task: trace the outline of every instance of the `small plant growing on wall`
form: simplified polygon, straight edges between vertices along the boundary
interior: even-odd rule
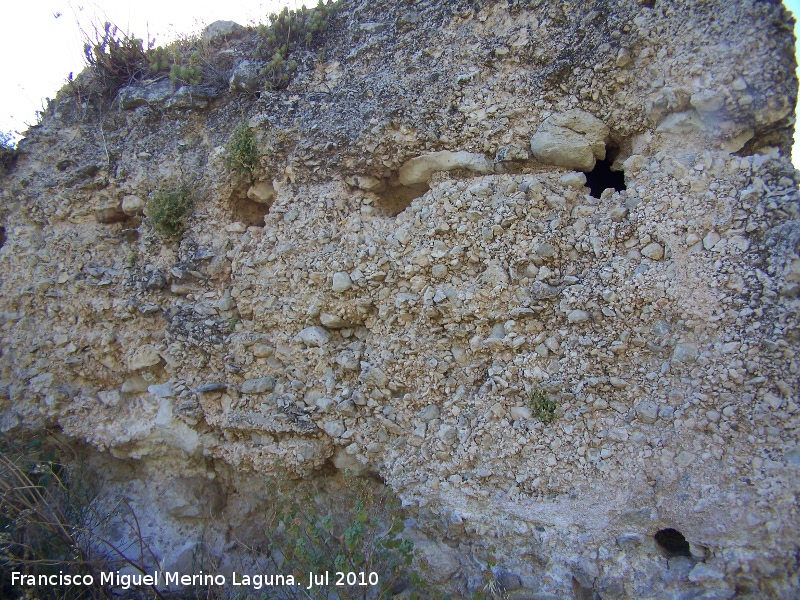
[[[532,413],[533,417],[538,419],[544,423],[548,424],[554,421],[556,417],[557,401],[551,399],[544,391],[539,389],[531,392],[527,403]]]
[[[186,228],[186,221],[193,209],[194,203],[192,194],[188,187],[184,185],[176,189],[159,190],[148,201],[146,207],[146,214],[157,232],[166,237],[179,237]]]
[[[226,162],[229,168],[241,175],[248,177],[252,176],[258,165],[259,159],[257,146],[255,136],[252,130],[248,127],[246,123],[241,123],[232,133],[230,138],[226,146],[227,153]]]
[[[202,83],[202,57],[199,50],[192,50],[192,39],[178,40],[168,46],[159,46],[148,51],[149,69],[153,75],[163,72],[169,72],[171,82],[176,86],[183,83],[196,84]]]

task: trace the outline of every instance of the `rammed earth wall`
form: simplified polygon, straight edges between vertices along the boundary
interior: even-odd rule
[[[797,88],[791,17],[779,2],[602,1],[596,2],[342,2],[322,47],[298,57],[298,72],[286,91],[136,83],[102,106],[81,103],[66,88],[22,144],[16,167],[0,181],[5,242],[0,250],[2,429],[12,433],[51,427],[98,450],[92,464],[107,477],[108,489],[127,494],[164,569],[189,573],[201,539],[221,574],[233,571],[261,535],[262,480],[279,464],[297,478],[328,477],[346,469],[385,480],[415,515],[410,531],[432,565],[435,585],[465,597],[483,588],[482,568],[493,553],[498,581],[517,598],[796,597],[798,548],[800,229],[798,175],[789,162]],[[159,237],[141,211],[153,193],[183,183],[192,187],[196,206],[179,241]],[[251,180],[232,173],[224,161],[229,134],[244,120],[255,135],[261,159]],[[250,56],[254,33],[218,26],[209,47],[231,73]],[[625,188],[591,196],[583,174],[603,160],[624,175]],[[550,413],[530,399],[553,401]]]

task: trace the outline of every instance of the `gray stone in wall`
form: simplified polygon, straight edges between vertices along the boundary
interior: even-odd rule
[[[262,65],[254,61],[244,60],[235,67],[231,75],[229,82],[229,89],[233,92],[247,92],[251,93],[263,86]]]
[[[201,37],[204,42],[212,46],[219,46],[226,42],[241,38],[247,33],[247,29],[234,21],[218,20],[208,25],[203,32]]]
[[[263,377],[259,378],[247,380],[241,385],[241,392],[244,394],[259,394],[274,390],[275,385],[275,378],[271,377]]]
[[[172,84],[167,80],[161,80],[145,86],[128,86],[121,89],[118,94],[120,105],[124,110],[130,110],[147,105],[149,106],[164,103],[172,94]]]
[[[316,326],[312,326],[303,329],[297,334],[297,339],[307,346],[312,347],[318,347],[327,344],[331,338],[331,334],[322,327]]]
[[[208,107],[210,101],[220,95],[212,86],[188,85],[180,87],[174,94],[165,101],[166,108],[189,109],[204,109]]]

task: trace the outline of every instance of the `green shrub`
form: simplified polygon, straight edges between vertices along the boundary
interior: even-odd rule
[[[12,166],[16,160],[17,156],[17,151],[12,141],[12,134],[0,131],[0,176],[3,176]]]
[[[400,538],[405,527],[398,500],[386,490],[377,492],[374,484],[364,479],[348,476],[347,487],[353,498],[343,498],[341,505],[351,507],[349,513],[335,515],[328,506],[321,508],[313,482],[289,486],[286,476],[267,483],[272,499],[272,511],[268,518],[267,536],[269,556],[277,573],[292,574],[303,586],[285,586],[280,590],[290,598],[328,598],[329,592],[335,592],[340,600],[389,598],[404,587],[411,593],[410,598],[418,597],[416,593],[427,588],[424,580],[411,569],[414,556],[413,542]],[[377,585],[357,585],[335,586],[335,572],[363,573],[366,578],[377,576]],[[329,585],[306,590],[309,573],[321,574],[330,573]]]
[[[200,68],[196,65],[186,65],[172,64],[170,71],[170,79],[174,85],[185,83],[197,85],[201,83],[202,80]]]
[[[183,84],[206,85],[227,89],[233,55],[223,52],[213,53],[200,36],[186,36],[178,39],[165,46],[161,46],[149,49],[147,53],[149,64],[149,71],[151,75],[167,74],[175,87]]]
[[[195,48],[196,40],[184,39],[175,42],[166,47],[162,46],[150,49],[147,53],[150,73],[154,75],[164,72],[168,72],[172,83],[177,86],[183,83],[198,85],[203,82],[202,59],[200,51]]]
[[[95,76],[99,80],[103,93],[114,94],[122,85],[128,85],[141,78],[147,73],[149,62],[144,48],[142,39],[120,32],[116,26],[107,21],[100,32],[96,27],[92,36],[84,32],[84,53],[86,61],[93,69]]]
[[[535,390],[531,392],[528,401],[528,406],[531,410],[534,417],[540,420],[544,423],[550,423],[554,421],[556,417],[557,401],[550,399],[544,391],[540,390]]]
[[[245,123],[241,123],[232,133],[226,148],[227,152],[226,162],[229,167],[240,174],[247,176],[251,176],[258,166],[259,158],[257,146],[254,133]]]
[[[163,46],[158,46],[160,47],[152,48],[147,54],[150,74],[155,75],[161,72],[169,71],[174,63],[176,58],[174,52]]]
[[[148,201],[146,207],[146,213],[156,231],[167,237],[179,237],[185,229],[187,217],[191,214],[194,204],[192,194],[188,187],[184,185],[177,189],[161,190],[155,193]]]
[[[269,16],[270,25],[262,24],[258,26],[258,45],[254,54],[255,58],[269,61],[265,69],[265,82],[268,89],[283,89],[289,85],[297,68],[297,63],[288,56],[297,49],[309,49],[320,42],[323,34],[330,26],[329,20],[336,9],[336,3],[329,1],[326,5],[320,0],[316,7],[309,9],[304,6],[296,11],[291,11],[286,7],[279,13],[274,13]]]

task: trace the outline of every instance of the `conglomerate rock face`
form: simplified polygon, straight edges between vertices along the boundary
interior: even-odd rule
[[[2,179],[2,429],[11,432],[49,427],[99,450],[93,464],[143,512],[145,533],[166,564],[182,564],[202,531],[211,552],[229,557],[232,542],[256,538],[261,481],[279,465],[294,476],[313,478],[348,469],[385,480],[415,516],[415,531],[440,587],[465,596],[481,587],[480,563],[492,551],[508,591],[517,598],[795,597],[798,587],[798,536],[800,268],[799,176],[789,162],[797,88],[791,17],[779,2],[604,2],[343,2],[323,49],[301,57],[299,73],[286,91],[254,91],[249,30],[234,29],[210,46],[225,59],[232,89],[143,83],[121,90],[111,107],[92,108],[63,93],[25,140],[16,167]],[[184,182],[193,189],[197,206],[179,242],[159,237],[141,211],[148,196]],[[224,145],[242,120],[254,132],[262,158],[252,180],[244,181],[226,168]],[[602,163],[625,182],[592,197],[588,189]]]

